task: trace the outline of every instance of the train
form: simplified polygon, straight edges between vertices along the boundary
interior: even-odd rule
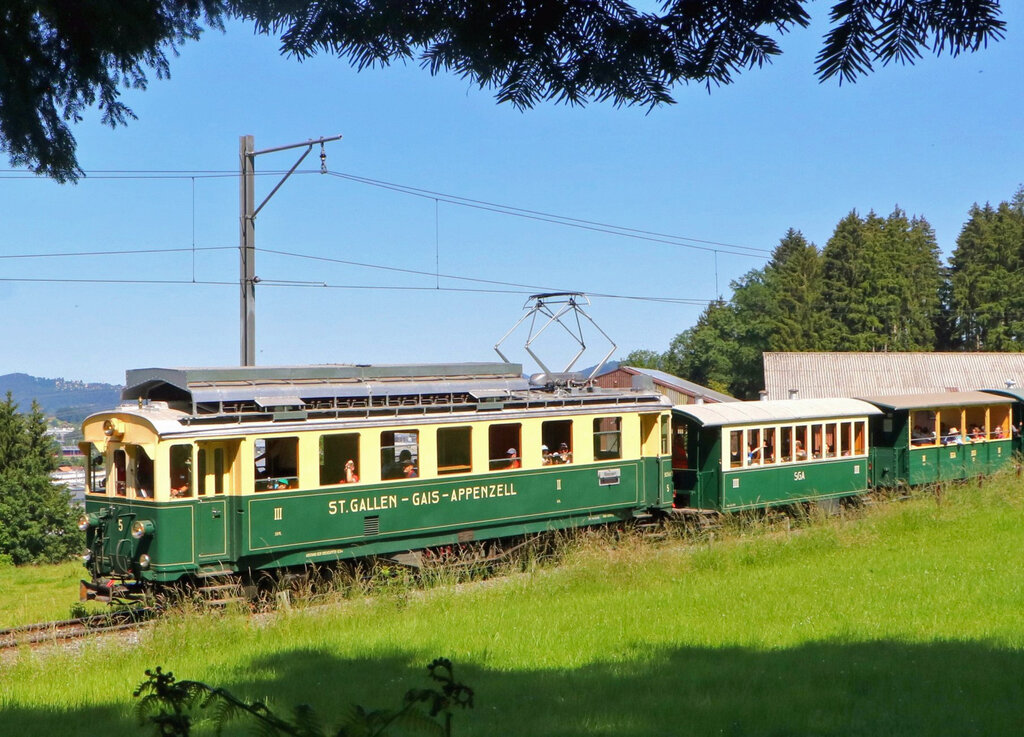
[[[581,375],[525,377],[520,364],[501,362],[438,365],[380,365],[143,369],[127,371],[121,406],[86,418],[81,449],[87,460],[85,510],[79,524],[87,540],[81,598],[118,601],[186,582],[213,590],[256,581],[262,576],[309,566],[377,556],[414,558],[426,551],[541,532],[695,512],[727,512],[859,496],[875,488],[933,483],[993,473],[1019,452],[1024,396],[1012,389],[915,395],[673,405],[642,375],[628,388],[605,390]]]

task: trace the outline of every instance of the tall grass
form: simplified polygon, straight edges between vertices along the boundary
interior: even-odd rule
[[[540,565],[502,578],[376,597],[356,595],[327,607],[300,607],[263,617],[184,613],[166,618],[132,643],[116,640],[89,643],[72,651],[24,652],[0,666],[0,721],[14,733],[43,734],[86,724],[105,736],[136,734],[129,695],[145,669],[159,664],[183,677],[223,686],[246,698],[270,697],[279,708],[310,702],[327,721],[347,703],[388,706],[421,681],[422,667],[439,654],[454,659],[460,678],[477,691],[477,709],[458,718],[457,733],[486,735],[880,735],[1019,734],[1024,726],[1024,600],[1024,484],[1004,477],[997,482],[954,487],[901,502],[848,511],[834,517],[761,515],[727,519],[680,541],[672,534],[654,542],[627,535],[585,535],[557,568]]]
[[[71,617],[79,598],[79,582],[87,573],[80,560],[56,565],[0,566],[0,629],[34,622],[59,620]],[[100,605],[89,605],[88,611],[103,611]]]

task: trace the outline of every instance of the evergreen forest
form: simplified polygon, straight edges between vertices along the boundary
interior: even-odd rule
[[[865,217],[853,210],[839,222],[822,250],[793,228],[782,237],[765,266],[753,270],[731,283],[732,297],[709,303],[693,327],[677,335],[663,354],[652,350],[636,350],[622,361],[629,365],[659,369],[740,398],[755,398],[764,384],[762,354],[766,351],[1024,351],[1024,185],[1007,202],[972,206],[947,264],[943,264],[932,226],[923,217],[909,216],[897,207],[887,218],[870,211]]]

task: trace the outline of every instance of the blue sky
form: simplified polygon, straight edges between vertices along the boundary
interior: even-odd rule
[[[951,253],[971,203],[1007,200],[1024,181],[1024,104],[1019,77],[1024,64],[1024,6],[1004,2],[1007,39],[978,53],[883,68],[853,84],[817,83],[813,69],[827,6],[815,3],[816,27],[782,37],[783,57],[709,93],[698,84],[675,89],[676,105],[652,111],[597,104],[578,109],[545,104],[525,113],[495,103],[493,95],[449,74],[432,77],[413,63],[357,73],[342,61],[325,56],[300,63],[279,55],[276,42],[238,25],[183,47],[168,80],[151,79],[149,90],[124,95],[139,119],[114,131],[100,125],[95,110],[75,129],[82,168],[93,174],[76,185],[60,185],[0,167],[0,312],[0,371],[120,383],[128,367],[238,364],[238,137],[252,133],[258,150],[340,133],[345,138],[326,147],[331,172],[533,211],[727,245],[641,240],[476,209],[332,176],[307,173],[290,179],[257,217],[256,247],[305,256],[257,253],[257,360],[258,364],[439,362],[496,359],[492,346],[519,317],[528,292],[568,288],[595,294],[589,312],[618,345],[616,357],[640,347],[663,351],[675,335],[695,323],[703,302],[728,293],[730,281],[761,265],[788,228],[797,228],[822,248],[839,220],[852,209],[888,214],[896,205],[931,222],[944,253]],[[110,170],[188,171],[180,178],[105,179]],[[289,168],[298,151],[258,157],[258,173]],[[11,255],[186,249],[169,253],[15,258]],[[524,331],[503,344],[507,356],[525,362]],[[606,352],[604,340],[591,331],[584,364]],[[564,345],[543,346],[554,365],[570,354]],[[260,176],[256,199],[265,197],[279,177]],[[528,286],[508,286],[435,277],[435,273]],[[401,268],[422,274],[376,269],[314,258]],[[151,283],[105,285],[104,278]],[[316,149],[302,168],[318,169]],[[697,303],[617,298],[650,297]]]

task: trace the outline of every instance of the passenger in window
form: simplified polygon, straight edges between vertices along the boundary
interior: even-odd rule
[[[558,452],[553,455],[555,463],[559,463],[564,464],[572,462],[572,455],[567,444],[563,442],[560,445]]]
[[[807,460],[807,453],[805,449],[801,440],[797,439],[795,442],[795,456],[796,460]]]
[[[521,467],[521,463],[515,448],[509,448],[507,452],[508,460],[508,464],[507,468],[512,469],[517,469]]]
[[[552,453],[547,445],[541,445],[542,459],[542,465],[552,465],[554,462]]]
[[[418,475],[415,467],[411,459],[411,453],[410,457],[406,460],[402,462],[402,476],[405,478],[416,478]],[[404,453],[408,451],[403,451]]]
[[[969,437],[972,442],[978,442],[984,439],[984,433],[978,425],[973,425],[970,430]]]
[[[1005,439],[1005,434],[1002,426],[998,424],[993,430],[992,435],[993,439]]]
[[[964,439],[957,427],[951,427],[945,437],[943,441],[945,445],[949,445],[953,444],[960,445],[964,444]]]
[[[355,464],[354,460],[350,459],[346,463],[344,469],[344,476],[340,481],[340,483],[354,483],[359,481],[359,478],[356,472]]]
[[[189,474],[187,468],[177,469],[171,481],[171,498],[181,498],[190,496],[190,485]]]

